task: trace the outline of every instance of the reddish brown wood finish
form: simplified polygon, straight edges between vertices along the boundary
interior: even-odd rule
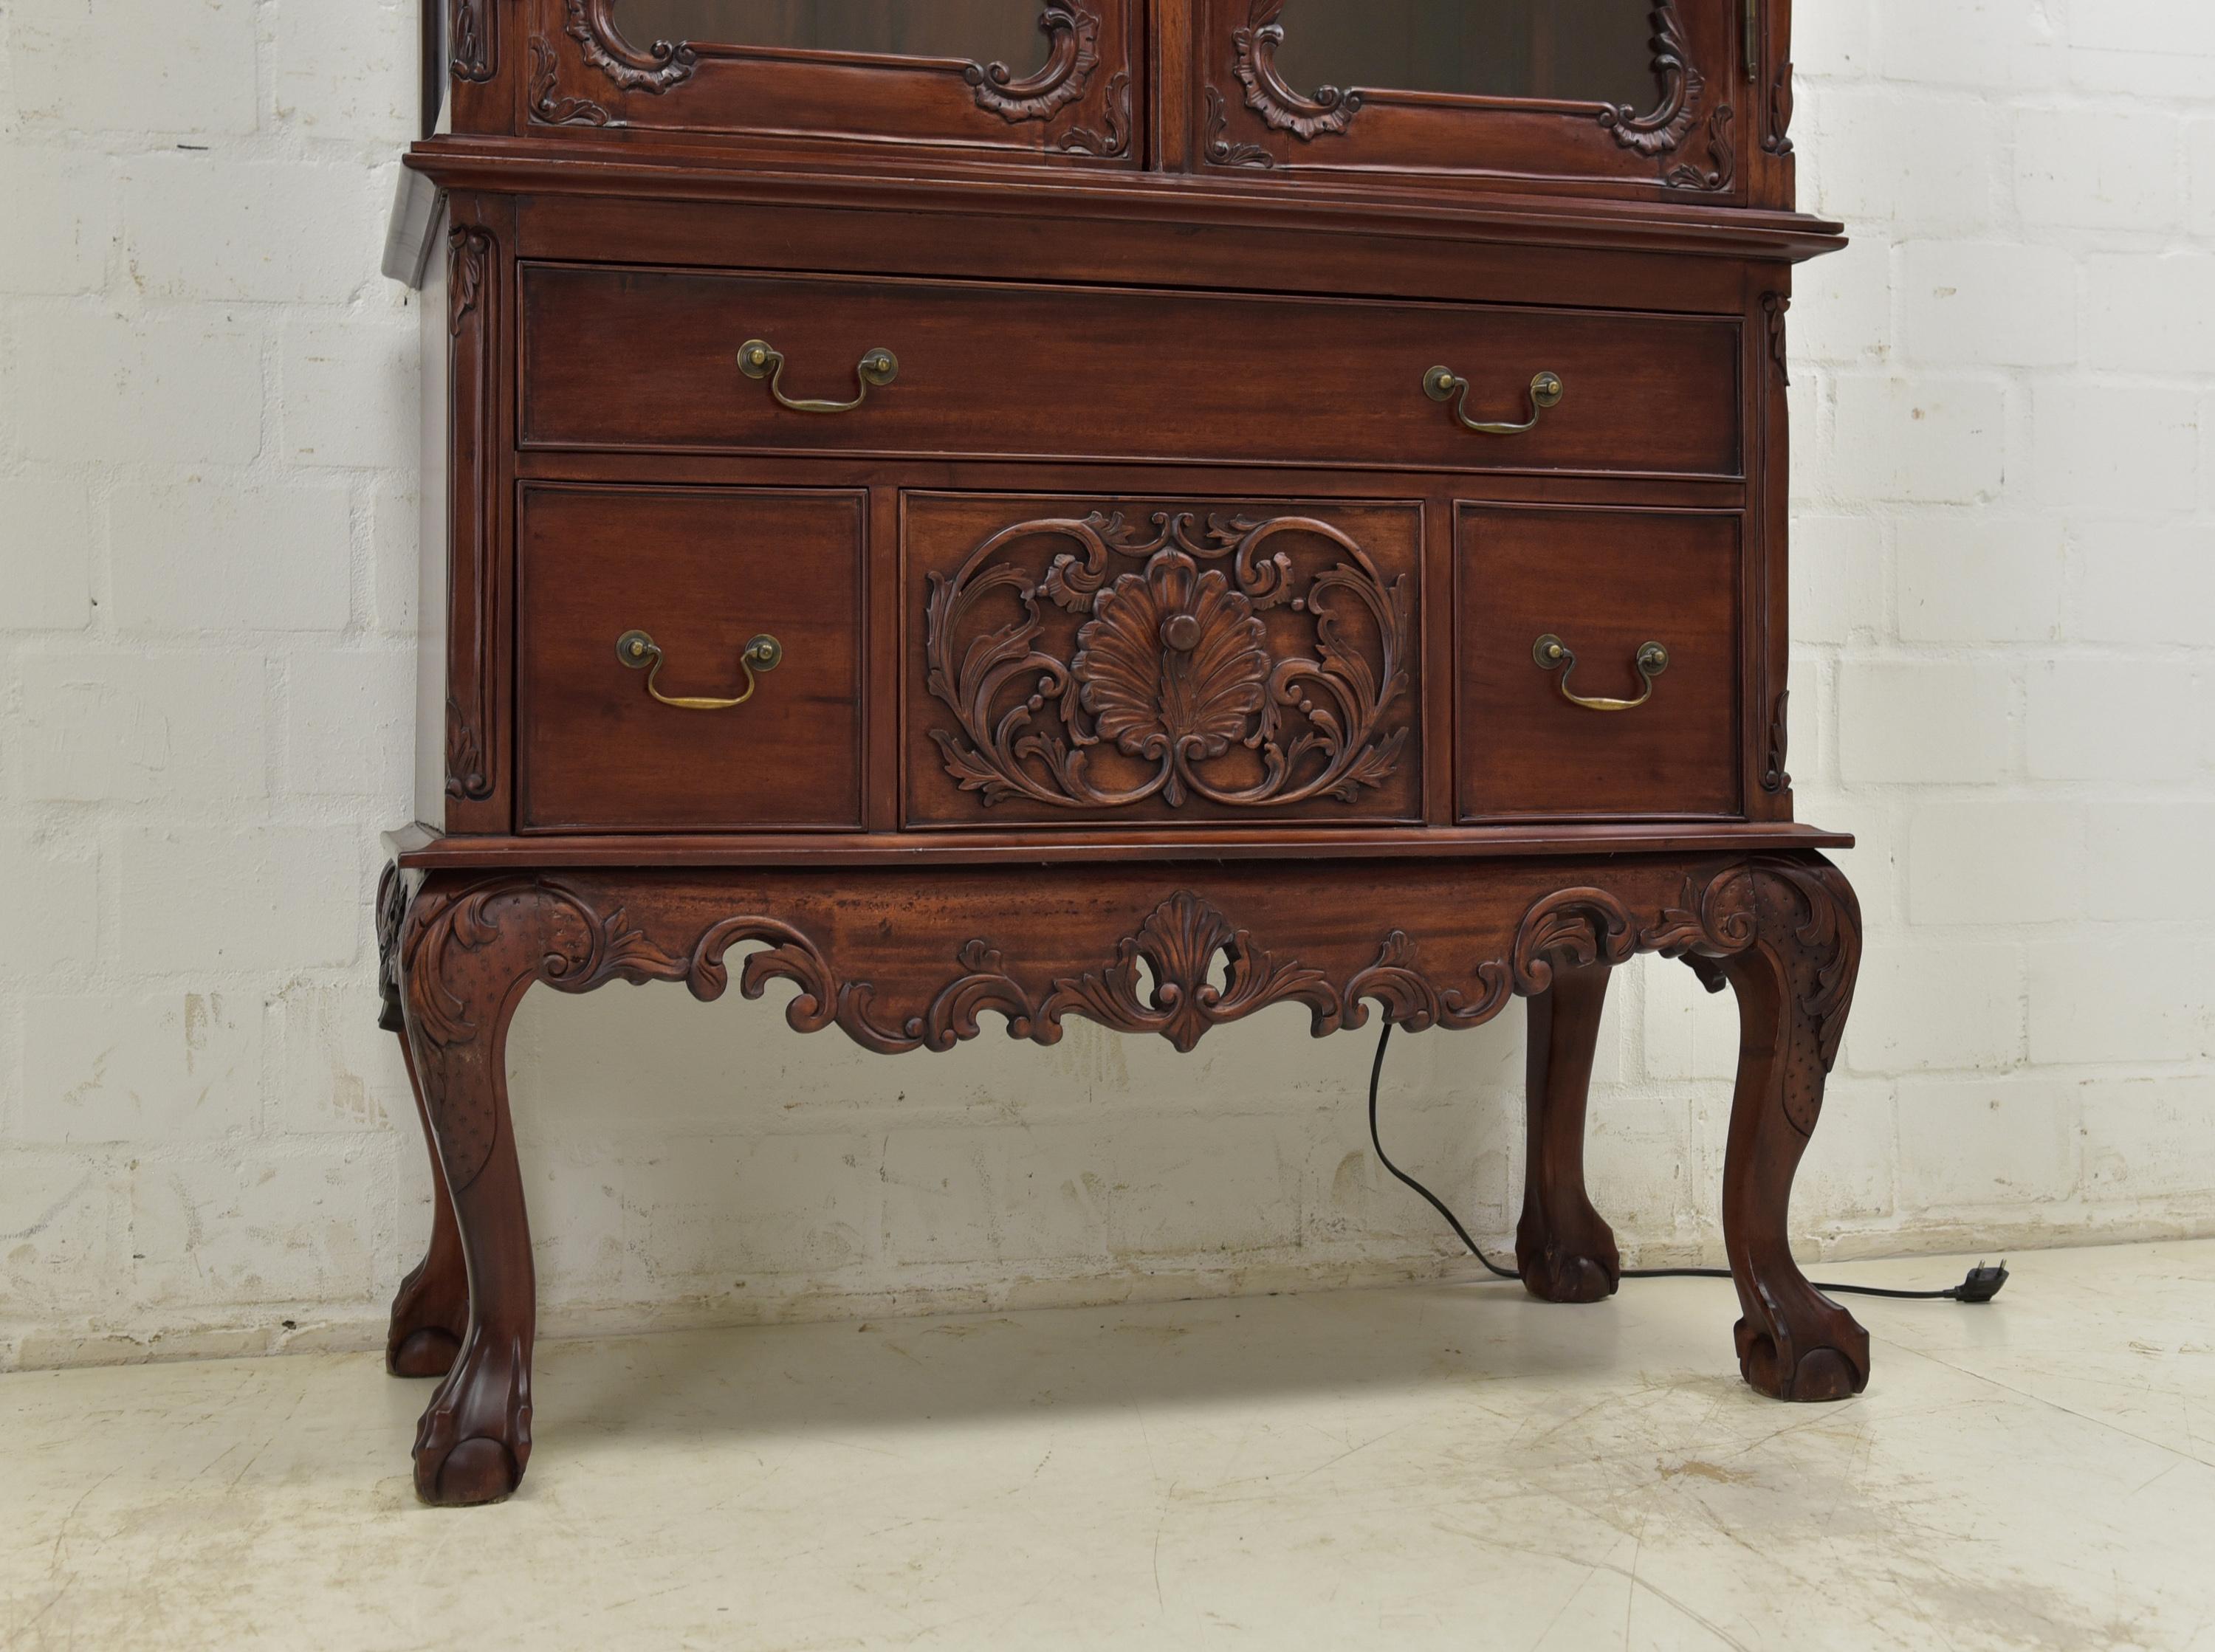
[[[1451,307],[969,284],[771,278],[530,264],[523,271],[523,444],[527,447],[1193,460],[1448,470],[1492,468],[1733,477],[1743,474],[1734,322],[1474,305]],[[856,394],[856,364],[872,348],[892,350],[900,374],[849,414],[830,417],[788,412],[738,370],[739,345],[764,339],[787,357],[789,395],[844,401]],[[1527,435],[1492,438],[1467,431],[1422,389],[1425,371],[1441,364],[1472,380],[1471,416],[1507,421],[1527,418],[1529,381],[1540,370],[1560,375],[1567,394]],[[1051,418],[1010,421],[1004,400],[1011,372],[1052,401]]]
[[[506,1496],[528,1462],[532,1275],[502,1055],[508,1019],[528,987],[680,979],[702,996],[795,981],[788,1019],[887,1051],[948,1048],[997,1011],[1015,1035],[1050,1043],[1072,1014],[1189,1047],[1214,1026],[1298,1004],[1318,1034],[1365,1024],[1468,1027],[1530,997],[1530,1173],[1517,1252],[1533,1293],[1586,1301],[1614,1288],[1618,1253],[1581,1182],[1584,1101],[1609,972],[1644,951],[1682,957],[1739,996],[1743,1037],[1723,1193],[1746,1380],[1782,1398],[1835,1398],[1867,1380],[1867,1337],[1792,1264],[1788,1200],[1850,997],[1860,939],[1851,890],[1813,850],[1849,841],[1794,822],[1789,773],[1786,322],[1792,263],[1840,245],[1838,227],[1793,211],[1789,4],[1684,0],[1654,7],[1657,101],[1647,109],[1298,87],[1267,72],[1274,0],[1053,0],[1036,60],[1007,67],[623,37],[617,0],[453,0],[444,38],[453,127],[408,158],[445,189],[445,554],[427,598],[444,748],[379,909],[388,999],[435,1153],[433,1239],[393,1305],[391,1368],[444,1377],[418,1434],[417,1490],[448,1504]],[[658,705],[614,646],[634,627],[662,646],[666,694],[734,695],[746,639],[776,635],[785,658],[745,707],[706,713]],[[900,370],[846,413],[793,412],[737,365],[750,338],[784,352],[788,395],[849,399],[863,351],[893,350]],[[1580,709],[1531,651],[1546,632],[1576,652],[1575,692],[1629,699],[1641,642],[1672,656],[1636,711]],[[1433,365],[1468,379],[1470,419],[1523,420],[1533,373],[1561,374],[1565,395],[1520,435],[1478,434],[1421,388]]]
[[[1195,0],[1198,150],[1209,168],[1255,171],[1296,180],[1309,173],[1402,175],[1502,187],[1631,194],[1706,194],[1736,202],[1746,197],[1739,157],[1746,140],[1736,0],[1660,0],[1651,10],[1657,90],[1636,107],[1588,101],[1470,96],[1359,86],[1299,87],[1287,83],[1275,60],[1278,40],[1299,26],[1300,5],[1280,0]]]
[[[1556,967],[1550,989],[1531,998],[1526,1049],[1527,1150],[1524,1206],[1515,1239],[1519,1267],[1527,1290],[1544,1300],[1592,1303],[1614,1294],[1620,1280],[1620,1255],[1611,1230],[1593,1208],[1584,1184],[1584,1152],[1586,1099],[1611,966],[1597,963],[1584,968]]]
[[[524,830],[857,828],[861,825],[863,496],[856,493],[530,486],[522,489],[518,549],[519,825]],[[647,632],[666,656],[656,685],[668,697],[734,698],[745,690],[741,652],[755,635],[774,636],[784,652],[781,664],[758,676],[752,699],[727,711],[677,711],[650,697],[647,674],[619,660],[617,640],[635,629]]]
[[[1464,506],[1458,519],[1457,596],[1459,719],[1457,735],[1461,818],[1732,816],[1743,813],[1738,766],[1739,521],[1727,514]],[[1634,663],[1648,641],[1667,648],[1668,664],[1636,709],[1601,713],[1570,703],[1563,688],[1586,698],[1635,700],[1644,686]],[[1558,635],[1576,658],[1569,673],[1540,667],[1533,646],[1545,635]]]
[[[1420,822],[1423,807],[1420,681],[1420,506],[1094,494],[1045,498],[911,493],[903,499],[903,612],[909,621],[905,823],[912,828],[1263,822]]]

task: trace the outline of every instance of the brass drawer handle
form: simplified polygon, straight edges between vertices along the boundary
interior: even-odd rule
[[[1443,366],[1433,366],[1427,371],[1422,381],[1424,391],[1433,400],[1442,403],[1458,399],[1454,408],[1455,416],[1464,427],[1475,432],[1495,436],[1510,436],[1526,432],[1536,427],[1543,413],[1561,403],[1564,395],[1564,382],[1557,373],[1543,370],[1534,376],[1528,387],[1532,416],[1524,424],[1473,421],[1466,412],[1466,400],[1470,387],[1469,382]]]
[[[1653,696],[1654,680],[1667,668],[1671,658],[1666,646],[1652,640],[1641,645],[1635,658],[1635,667],[1644,684],[1644,692],[1635,700],[1585,697],[1572,692],[1568,682],[1576,664],[1576,656],[1559,637],[1549,633],[1538,637],[1533,647],[1533,658],[1542,670],[1561,670],[1558,686],[1563,697],[1575,706],[1595,712],[1610,713],[1627,712],[1645,705]]]
[[[648,670],[647,687],[651,698],[662,704],[680,710],[710,712],[734,708],[752,699],[758,685],[756,672],[774,670],[784,658],[782,645],[776,638],[764,633],[752,638],[741,652],[740,663],[745,676],[745,690],[735,698],[672,697],[665,694],[658,688],[658,676],[665,658],[662,649],[642,629],[626,632],[617,643],[617,658],[627,668]]]
[[[755,339],[742,344],[737,361],[742,372],[751,379],[769,379],[770,394],[779,405],[799,413],[829,414],[845,413],[861,407],[871,388],[881,388],[893,382],[899,373],[899,361],[891,351],[879,346],[867,352],[856,367],[860,389],[851,401],[841,402],[788,397],[780,389],[786,358],[764,340]]]

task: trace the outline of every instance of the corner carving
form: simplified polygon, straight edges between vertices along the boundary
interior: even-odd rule
[[[1228,119],[1226,101],[1219,90],[1211,84],[1205,90],[1208,124],[1205,153],[1212,164],[1273,169],[1278,165],[1275,158],[1267,148],[1257,144],[1230,142],[1228,137]]]
[[[954,713],[955,729],[932,729],[948,775],[988,805],[1011,799],[1066,809],[1124,809],[1157,798],[1174,809],[1195,798],[1235,808],[1277,808],[1328,796],[1347,804],[1388,781],[1400,766],[1410,730],[1392,713],[1409,694],[1413,598],[1408,577],[1385,578],[1360,545],[1333,525],[1311,517],[1209,518],[1204,530],[1192,513],[1155,512],[1147,537],[1120,514],[1024,521],[990,536],[951,574],[930,574],[924,649],[929,691]],[[1043,601],[1083,620],[1070,648],[1046,646]],[[1338,559],[1304,578],[1278,540],[1325,545]],[[1066,543],[1039,576],[1008,553],[1040,539]],[[1299,652],[1264,619],[1273,613],[1304,619],[1313,652]],[[1123,779],[1097,778],[1094,756],[1112,752]]]
[[[1099,64],[1100,17],[1070,0],[1047,0],[1038,25],[1051,43],[1047,60],[1034,74],[1018,78],[1006,63],[968,64],[962,71],[979,107],[1011,124],[1045,119],[1083,97]]]
[[[694,48],[687,43],[657,40],[643,53],[625,42],[610,12],[612,0],[568,0],[568,36],[577,42],[585,62],[601,71],[621,89],[659,96],[690,79],[696,70],[698,59]]]
[[[1120,71],[1108,83],[1102,114],[1102,130],[1075,125],[1060,138],[1058,146],[1065,152],[1090,154],[1103,158],[1117,157],[1127,154],[1133,126],[1129,73]]]
[[[475,83],[485,83],[496,77],[499,9],[497,0],[456,0],[451,27],[450,72],[455,80]]]
[[[559,73],[558,57],[551,46],[543,40],[534,38],[530,44],[533,66],[530,89],[530,107],[535,118],[544,124],[606,126],[616,123],[604,107],[588,100],[560,95],[557,89]]]
[[[1728,190],[1735,180],[1736,149],[1733,136],[1733,107],[1727,103],[1717,106],[1710,113],[1707,125],[1709,156],[1714,165],[1705,171],[1688,163],[1680,164],[1666,174],[1663,182],[1669,187],[1721,191]]]
[[[1276,67],[1275,55],[1285,36],[1279,19],[1285,0],[1253,0],[1247,24],[1233,32],[1236,75],[1245,89],[1244,101],[1272,129],[1288,132],[1304,143],[1320,136],[1343,134],[1363,105],[1359,93],[1326,85],[1310,96],[1289,86]]]
[[[1695,64],[1684,28],[1672,0],[1663,0],[1652,9],[1654,66],[1663,84],[1662,101],[1655,110],[1643,113],[1628,105],[1610,106],[1601,111],[1598,119],[1622,147],[1647,156],[1658,156],[1676,151],[1691,131],[1706,85],[1705,78]]]

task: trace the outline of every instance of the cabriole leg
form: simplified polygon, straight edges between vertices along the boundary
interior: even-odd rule
[[[531,1453],[531,1372],[535,1331],[535,1281],[523,1194],[506,1093],[505,1043],[513,1011],[543,966],[546,950],[538,900],[529,888],[446,886],[434,875],[408,909],[402,939],[400,988],[413,1064],[448,1190],[467,1277],[469,1312],[458,1352],[420,1420],[414,1453],[415,1490],[426,1502],[457,1507],[499,1500],[519,1485]]]
[[[1716,961],[1736,994],[1741,1015],[1741,1050],[1727,1151],[1723,1215],[1727,1246],[1742,1310],[1735,1337],[1743,1375],[1751,1386],[1776,1398],[1801,1401],[1833,1400],[1862,1392],[1869,1374],[1868,1336],[1847,1311],[1815,1290],[1791,1255],[1788,1217],[1792,1182],[1821,1109],[1825,1080],[1836,1056],[1854,990],[1861,945],[1859,910],[1850,885],[1836,870],[1813,856],[1807,861],[1761,861],[1752,871],[1757,931],[1752,945]]]
[[[1614,1294],[1619,1282],[1620,1257],[1614,1235],[1589,1201],[1584,1178],[1584,1145],[1587,1098],[1597,1038],[1611,971],[1603,962],[1580,968],[1556,965],[1549,990],[1530,998],[1526,1068],[1527,1157],[1525,1201],[1515,1245],[1519,1271],[1529,1292],[1554,1302],[1593,1302]]]

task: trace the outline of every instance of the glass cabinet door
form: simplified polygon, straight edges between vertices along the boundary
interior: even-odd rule
[[[1579,186],[1611,193],[1738,194],[1743,0],[1196,0],[1196,152],[1199,168],[1298,173],[1395,173]]]
[[[815,142],[918,144],[1005,156],[1009,150],[1072,160],[1136,164],[1132,49],[1137,0],[528,0],[531,22],[525,118],[531,127],[592,126],[758,138],[807,145]]]

